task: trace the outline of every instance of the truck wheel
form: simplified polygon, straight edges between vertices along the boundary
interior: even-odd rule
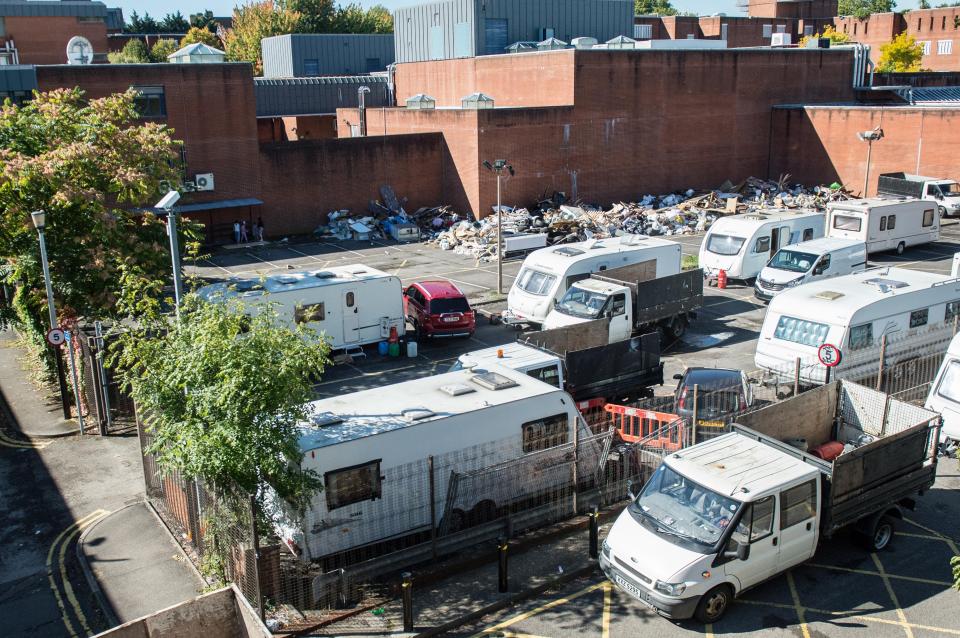
[[[678,341],[685,333],[687,326],[687,320],[682,317],[676,317],[671,322],[668,328],[668,333],[671,338]]]
[[[947,212],[946,208],[941,206],[942,207],[938,207],[938,210],[940,218],[941,218],[947,217]]]
[[[902,255],[905,249],[905,243],[901,241],[897,246],[896,248],[896,252],[898,255]]]
[[[870,533],[865,539],[867,544],[868,549],[874,552],[880,551],[884,549],[888,546],[894,535],[895,527],[895,522],[892,517],[884,515],[879,518]]]
[[[726,612],[733,595],[732,590],[729,585],[724,584],[714,588],[705,594],[700,600],[694,613],[694,617],[700,622],[706,624],[717,622],[723,617]]]
[[[446,534],[453,534],[462,531],[466,526],[466,516],[462,509],[454,509],[450,514],[448,523],[446,521]],[[444,528],[444,521],[441,521],[440,528]]]

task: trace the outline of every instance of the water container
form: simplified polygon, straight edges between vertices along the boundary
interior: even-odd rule
[[[389,356],[394,357],[399,356],[400,352],[400,346],[399,342],[390,342],[388,346],[388,352]]]
[[[408,358],[416,358],[418,354],[418,346],[417,342],[413,341],[409,341],[407,344],[407,354]]]
[[[378,352],[380,356],[388,356],[389,345],[386,341],[382,341],[378,343]]]

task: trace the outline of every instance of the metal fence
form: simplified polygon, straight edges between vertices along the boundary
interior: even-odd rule
[[[77,340],[80,346],[82,377],[80,383],[83,401],[86,405],[85,422],[85,433],[106,435],[117,434],[133,434],[136,430],[136,410],[132,397],[122,389],[115,370],[107,364],[107,348],[112,337],[104,335],[98,322],[92,326],[80,327]]]

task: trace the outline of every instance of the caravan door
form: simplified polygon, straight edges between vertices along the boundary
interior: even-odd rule
[[[360,317],[359,317],[356,291],[352,289],[342,291],[343,332],[343,339],[344,345],[353,344],[359,342]]]

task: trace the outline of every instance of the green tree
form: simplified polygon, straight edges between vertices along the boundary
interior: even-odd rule
[[[919,0],[918,7],[918,9],[924,10],[926,9],[930,9],[931,5],[929,1],[927,0]]]
[[[338,11],[333,0],[288,0],[286,7],[290,10],[300,14],[298,26],[299,31],[303,33],[326,33],[332,30]]]
[[[155,43],[150,52],[150,58],[153,62],[160,63],[167,63],[167,57],[179,49],[177,41],[173,39],[160,39]]]
[[[877,64],[876,72],[914,72],[921,71],[921,62],[923,55],[923,47],[910,35],[905,32],[895,37],[892,41],[880,47],[880,57]]]
[[[120,52],[111,52],[108,56],[108,60],[112,63],[125,63],[129,64],[144,63],[150,62],[150,53],[144,41],[137,38],[135,38],[128,41]]]
[[[302,455],[297,424],[308,418],[307,402],[313,398],[312,385],[327,364],[328,345],[309,329],[290,330],[270,305],[249,317],[239,300],[204,301],[189,294],[182,304],[180,319],[167,325],[162,333],[125,336],[120,362],[125,381],[147,419],[154,439],[149,449],[157,458],[161,472],[177,471],[186,478],[199,479],[223,495],[243,496],[256,493],[263,500],[263,486],[268,485],[280,496],[301,510],[321,485],[318,475],[301,469]]]
[[[158,22],[145,12],[142,17],[138,15],[136,11],[132,11],[130,21],[124,30],[130,33],[155,33],[159,32]]]
[[[860,18],[865,18],[870,15],[876,13],[886,13],[890,12],[895,8],[896,4],[895,0],[839,0],[838,5],[838,14],[841,16],[854,16]]]
[[[951,564],[954,581],[954,587],[960,591],[960,556],[954,556],[951,560]]]
[[[159,314],[170,272],[165,222],[150,213],[132,213],[129,209],[151,205],[158,199],[162,182],[179,183],[177,146],[165,124],[139,122],[134,91],[88,100],[80,89],[36,93],[34,99],[22,106],[4,105],[0,112],[0,252],[4,283],[14,288],[14,310],[6,315],[34,344],[41,345],[47,319],[44,282],[39,257],[38,236],[31,223],[30,211],[46,210],[46,238],[55,299],[61,317],[117,318]],[[196,254],[199,226],[184,220],[182,241],[188,257]]]
[[[677,14],[677,10],[672,5],[670,0],[634,0],[634,15],[651,15],[672,16]]]
[[[215,19],[213,12],[209,10],[206,10],[201,13],[191,14],[189,20],[190,27],[195,27],[206,30],[212,33],[216,33],[219,24]]]
[[[190,26],[187,20],[179,10],[175,13],[169,13],[158,23],[159,31],[163,33],[185,33]]]
[[[393,17],[389,10],[382,5],[378,4],[370,7],[367,12],[369,22],[372,24],[374,33],[393,33],[394,26]]]
[[[195,43],[202,43],[217,48],[223,47],[218,37],[207,29],[194,26],[190,28],[180,42],[180,48]]]
[[[821,33],[810,36],[804,36],[799,42],[799,46],[802,47],[806,46],[807,42],[812,39],[818,39],[825,38],[829,39],[832,45],[846,44],[852,41],[849,35],[845,33],[836,31],[832,25],[827,25]]]
[[[300,14],[270,0],[262,0],[235,7],[233,14],[233,25],[227,34],[225,44],[226,57],[231,60],[253,63],[255,75],[261,75],[262,69],[261,40],[266,37],[297,32]]]

